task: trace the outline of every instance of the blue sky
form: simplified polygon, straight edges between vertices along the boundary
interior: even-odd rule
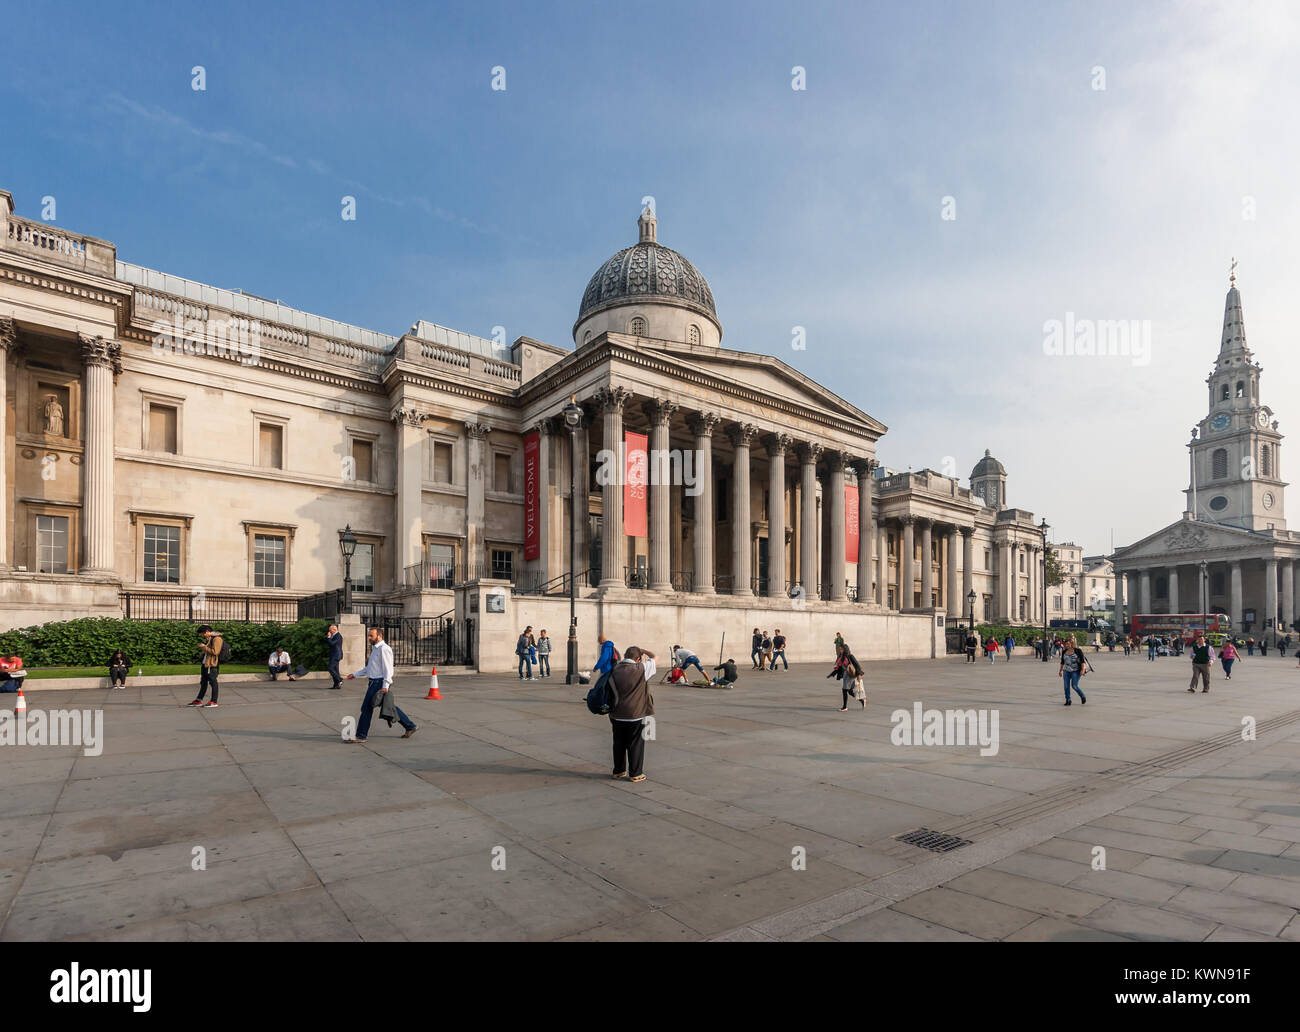
[[[495,326],[566,346],[585,281],[607,256],[633,241],[641,197],[656,197],[661,241],[690,257],[712,284],[728,348],[777,355],[889,425],[878,455],[887,465],[967,473],[987,446],[1009,467],[1009,498],[1094,552],[1133,540],[1177,518],[1183,507],[1189,429],[1206,411],[1205,379],[1217,351],[1229,257],[1237,256],[1249,341],[1264,368],[1263,393],[1287,432],[1300,372],[1292,337],[1300,209],[1294,187],[1297,17],[1281,4],[969,4],[471,4],[137,4],[11,8],[7,15],[0,187],[14,193],[19,214],[39,218],[41,197],[54,196],[59,226],[114,241],[120,258],[398,335],[420,317],[484,336]],[[1147,320],[1152,360],[1044,355],[1045,320]],[[357,197],[357,220],[340,219],[341,196]],[[807,350],[791,351],[791,327],[806,327]],[[793,66],[806,68],[807,90],[791,90]],[[506,91],[490,89],[494,65],[506,68]],[[193,66],[206,68],[206,91],[191,89]],[[944,197],[955,198],[956,219],[941,218]]]

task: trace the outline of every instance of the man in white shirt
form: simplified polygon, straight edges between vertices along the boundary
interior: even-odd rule
[[[371,626],[368,631],[368,640],[372,646],[366,667],[346,676],[348,680],[363,676],[368,679],[368,688],[363,702],[354,742],[364,742],[367,738],[373,711],[377,696],[390,692],[394,668],[392,648],[384,641],[379,627]],[[410,738],[418,728],[399,708],[395,708],[398,721],[405,730],[402,738]]]
[[[294,680],[290,657],[282,645],[271,653],[268,659],[268,667],[272,680],[277,680],[280,673],[286,673],[290,681]]]

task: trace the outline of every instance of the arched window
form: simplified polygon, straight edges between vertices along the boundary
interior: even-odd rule
[[[1219,448],[1214,451],[1212,455],[1212,477],[1215,479],[1221,479],[1226,478],[1228,470],[1228,455],[1227,450],[1223,448]]]
[[[700,344],[701,337],[699,327],[692,323],[688,328],[688,343],[692,345],[696,345]]]
[[[1230,386],[1225,382],[1222,387],[1222,391],[1221,400],[1226,401],[1230,399]]]
[[[1235,398],[1243,398],[1245,394],[1244,382],[1238,381],[1236,385],[1236,389]]]
[[[638,336],[645,336],[646,332],[646,321],[640,317],[636,317],[631,320],[629,332],[633,335]]]
[[[588,330],[584,335],[583,343],[586,344],[591,340],[592,336],[592,331]]]

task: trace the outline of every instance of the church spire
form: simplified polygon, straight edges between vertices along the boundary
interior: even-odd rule
[[[1235,272],[1237,263],[1234,257],[1230,269],[1230,286],[1225,303],[1225,310],[1220,355],[1221,359],[1226,355],[1242,352],[1247,361],[1250,361],[1250,353],[1246,341],[1240,293],[1236,286],[1236,277]]]

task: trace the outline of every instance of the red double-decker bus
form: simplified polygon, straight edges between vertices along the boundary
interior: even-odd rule
[[[1207,637],[1227,634],[1232,626],[1228,614],[1199,614],[1134,614],[1131,623],[1132,633],[1141,638],[1153,634],[1172,637],[1176,635],[1190,643],[1198,633],[1206,633]]]

